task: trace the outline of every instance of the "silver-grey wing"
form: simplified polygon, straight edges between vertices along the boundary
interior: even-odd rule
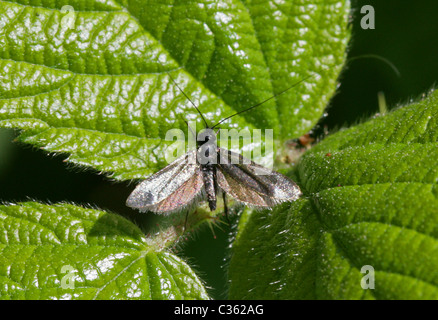
[[[172,212],[179,211],[191,205],[198,197],[202,195],[202,192],[204,184],[202,174],[200,170],[192,176],[186,181],[177,189],[166,198],[157,204],[150,207],[149,211],[168,214]]]
[[[132,208],[140,210],[142,212],[150,211],[158,213],[168,213],[179,210],[190,204],[202,192],[203,183],[200,165],[192,159],[196,159],[196,150],[192,150],[183,156],[177,159],[166,167],[146,179],[139,184],[130,195],[127,200],[126,205]]]
[[[224,149],[219,148],[219,158],[218,169],[216,174],[219,187],[226,193],[238,201],[250,206],[261,208],[267,208],[272,207],[279,203],[293,201],[299,198],[302,194],[296,183],[278,172],[270,170],[248,159],[237,153]]]

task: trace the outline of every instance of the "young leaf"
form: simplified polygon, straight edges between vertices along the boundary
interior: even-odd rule
[[[201,1],[170,4],[165,0],[101,1],[69,1],[75,12],[62,12],[54,2],[42,1],[35,5],[18,1],[0,1],[0,67],[3,75],[0,79],[0,127],[21,128],[20,141],[34,145],[51,152],[69,154],[67,161],[108,173],[115,179],[122,180],[147,177],[166,165],[164,151],[170,142],[164,140],[168,129],[185,128],[185,124],[177,115],[196,120],[203,126],[198,114],[173,82],[171,76],[201,110],[211,124],[223,118],[269,98],[310,75],[316,75],[297,87],[269,101],[261,107],[230,119],[225,125],[238,128],[274,129],[275,138],[282,140],[298,136],[308,131],[320,117],[335,88],[336,80],[343,63],[349,33],[347,29],[348,1],[326,0],[315,5],[314,0],[273,2],[265,0],[257,2],[229,0],[215,2]]]
[[[297,169],[297,174],[305,197],[290,205],[284,205],[271,212],[251,213],[241,225],[230,264],[230,298],[235,299],[247,298],[254,299],[276,298],[281,299],[438,299],[438,204],[437,195],[438,167],[438,93],[434,92],[424,100],[402,108],[359,125],[332,135],[305,154],[301,159]]]
[[[205,289],[194,273],[181,259],[166,251],[159,251],[134,224],[117,215],[97,210],[83,208],[68,204],[46,205],[32,202],[0,206],[0,295],[2,299],[209,299]]]

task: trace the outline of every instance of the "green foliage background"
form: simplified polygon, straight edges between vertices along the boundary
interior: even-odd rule
[[[341,78],[341,85],[328,110],[328,115],[323,122],[331,129],[355,123],[377,112],[377,91],[384,91],[389,107],[418,98],[431,87],[438,77],[436,56],[438,48],[432,40],[437,28],[433,14],[438,8],[434,1],[425,1],[420,4],[402,4],[398,1],[355,1],[352,7],[358,9],[364,4],[371,4],[375,7],[377,16],[377,30],[360,30],[359,19],[354,20],[353,29],[353,39],[349,53],[350,58],[364,54],[380,55],[390,60],[400,70],[401,78],[397,76],[388,66],[377,60],[368,59],[356,60],[349,63]],[[122,213],[142,224],[154,223],[150,221],[143,221],[142,217],[126,208],[123,203],[133,186],[126,184],[113,184],[90,171],[78,172],[77,168],[68,171],[61,155],[49,158],[40,152],[36,152],[9,143],[13,134],[9,131],[1,131],[0,175],[0,199],[17,202],[32,199],[55,202],[68,200],[77,203],[96,205],[101,208]],[[188,258],[189,262],[195,265],[195,269],[213,290],[209,293],[214,297],[223,297],[225,282],[224,268],[228,235],[226,231],[215,230],[218,239],[213,238],[210,230],[205,227],[195,238],[182,248],[180,254]],[[359,193],[364,191],[355,190]]]

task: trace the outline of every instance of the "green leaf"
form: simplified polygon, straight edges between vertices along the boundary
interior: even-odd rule
[[[87,209],[68,204],[46,205],[33,202],[0,206],[0,299],[209,299],[205,289],[192,270],[179,258],[168,252],[158,250],[151,239],[144,236],[140,229],[127,220],[117,215],[93,209]]]
[[[174,4],[170,1],[144,0],[68,1],[75,10],[72,15],[60,11],[66,1],[0,1],[0,67],[3,75],[0,79],[0,126],[22,129],[19,140],[54,153],[67,153],[69,162],[102,171],[119,180],[144,178],[166,165],[164,154],[170,142],[164,140],[168,129],[180,128],[188,131],[180,115],[187,119],[197,119],[199,129],[203,127],[200,117],[172,80],[171,76],[212,124],[234,113],[271,97],[310,75],[315,75],[295,88],[267,102],[261,107],[233,118],[225,124],[230,127],[266,129],[273,128],[275,139],[284,140],[304,134],[315,124],[335,89],[337,76],[343,64],[349,33],[347,26],[348,1],[326,0],[316,3],[310,0],[290,0],[273,3],[269,1],[189,1]]]
[[[438,162],[438,92],[433,92],[425,99],[346,130],[331,135],[304,155],[301,159],[296,173],[305,196],[293,203],[281,206],[270,212],[255,212],[246,216],[245,223],[241,224],[230,265],[230,298],[235,299],[247,298],[254,299],[274,298],[279,299],[438,299],[438,202],[437,198]],[[374,289],[362,289],[361,280],[368,281],[369,271],[361,270],[366,265],[374,268]]]

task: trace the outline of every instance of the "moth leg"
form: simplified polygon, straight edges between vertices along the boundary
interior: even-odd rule
[[[230,226],[230,222],[228,214],[229,210],[228,212],[228,207],[226,197],[226,193],[224,192],[222,192],[223,197],[224,209],[225,216],[228,223]]]

